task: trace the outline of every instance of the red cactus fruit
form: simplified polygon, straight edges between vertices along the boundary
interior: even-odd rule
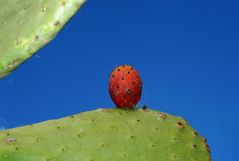
[[[109,85],[109,92],[112,99],[116,106],[120,108],[128,108],[126,109],[134,108],[140,99],[141,98],[142,86],[142,82],[139,73],[131,66],[127,65],[123,65],[115,68],[112,72],[110,76]]]

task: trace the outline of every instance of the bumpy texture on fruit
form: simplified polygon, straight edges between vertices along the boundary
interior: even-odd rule
[[[0,32],[0,79],[7,75],[23,62],[30,57],[39,49],[55,37],[58,32],[66,23],[79,9],[82,5],[85,0],[0,0],[0,23],[1,27]]]
[[[109,85],[109,92],[112,99],[116,106],[122,108],[132,108],[136,106],[141,97],[142,87],[142,82],[139,73],[131,66],[127,65],[123,65],[115,68],[112,72],[110,76]]]
[[[210,161],[210,155],[209,148],[205,139],[196,132],[184,119],[154,110],[144,110],[140,109],[136,110],[108,109],[99,109],[97,110],[83,113],[57,120],[52,120],[29,126],[0,131],[0,160],[3,161]]]

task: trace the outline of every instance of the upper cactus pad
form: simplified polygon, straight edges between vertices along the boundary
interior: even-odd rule
[[[0,79],[8,74],[13,70],[19,65],[27,59],[39,49],[47,43],[54,38],[57,33],[65,24],[77,11],[81,6],[85,0],[0,0],[0,23],[1,27],[0,32]]]
[[[52,120],[29,126],[0,131],[0,160],[3,161],[211,161],[209,149],[205,139],[198,134],[184,119],[160,112],[151,110],[131,110],[109,109],[98,109],[98,110],[87,112],[57,120]]]

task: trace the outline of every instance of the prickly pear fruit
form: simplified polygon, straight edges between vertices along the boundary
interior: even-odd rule
[[[0,23],[1,27],[0,32],[0,79],[7,75],[16,68],[22,63],[29,58],[37,51],[46,44],[54,38],[60,30],[68,21],[81,7],[85,0],[0,0]]]
[[[119,66],[114,69],[110,76],[109,85],[109,92],[112,99],[116,106],[120,108],[132,108],[136,106],[141,97],[142,87],[142,82],[139,74],[132,66],[128,65],[121,65],[123,66]]]
[[[86,112],[57,120],[52,120],[40,123],[22,127],[0,131],[0,161],[211,161],[210,150],[205,139],[188,124],[185,120],[180,117],[174,116],[161,112],[149,109],[146,111],[141,109],[133,110],[111,109],[102,109]]]

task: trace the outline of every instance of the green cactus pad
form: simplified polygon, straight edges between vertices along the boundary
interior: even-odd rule
[[[79,9],[82,5],[85,0],[0,0],[0,23],[1,27],[0,32],[0,79],[7,75],[12,71],[18,66],[30,57],[38,50],[55,37],[58,32],[66,23]]]
[[[1,131],[0,132],[0,160],[3,161],[210,161],[210,151],[205,139],[196,132],[183,118],[152,110],[141,110],[143,109],[133,110],[105,109],[99,109],[94,111],[86,112],[80,114],[67,117],[57,120],[52,120],[32,125]]]

